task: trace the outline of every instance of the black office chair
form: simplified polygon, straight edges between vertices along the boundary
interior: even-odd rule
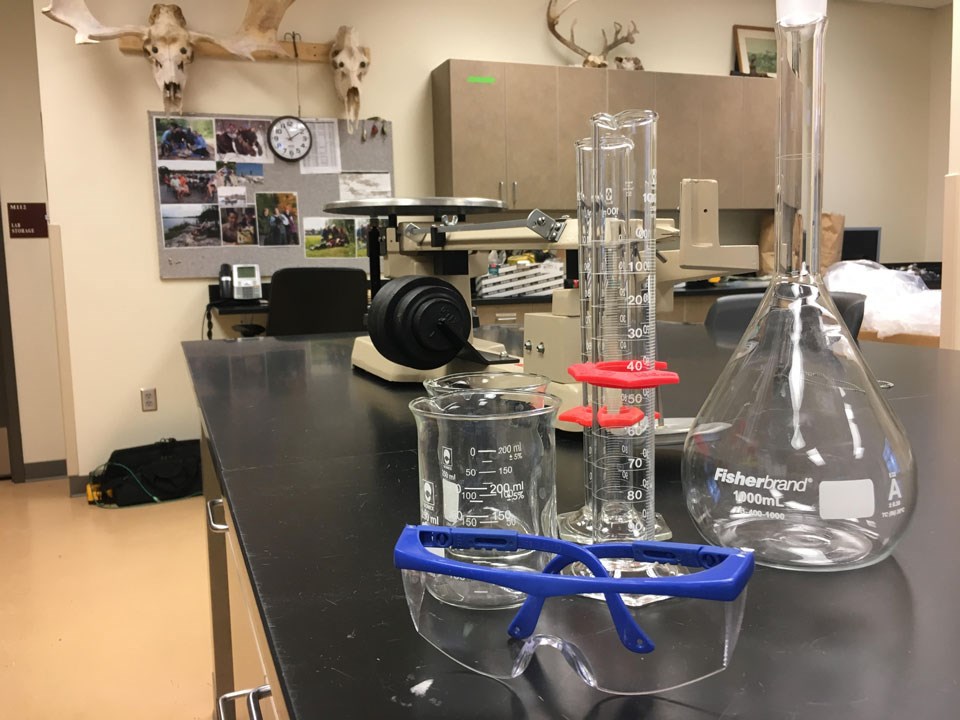
[[[722,296],[710,307],[704,322],[708,332],[718,347],[731,348],[736,346],[746,330],[763,297],[762,292],[738,295]],[[831,296],[854,339],[857,339],[864,315],[865,296],[857,293],[833,292]]]
[[[271,277],[271,291],[266,331],[266,336],[281,336],[344,332],[364,329],[364,317],[367,307],[367,277],[363,270],[352,268],[295,267],[277,270]]]

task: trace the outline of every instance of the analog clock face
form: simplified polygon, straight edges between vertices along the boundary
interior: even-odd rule
[[[300,160],[308,154],[312,144],[312,135],[307,125],[301,119],[290,116],[277,118],[272,124],[269,133],[269,144],[274,153],[282,159],[290,161]]]

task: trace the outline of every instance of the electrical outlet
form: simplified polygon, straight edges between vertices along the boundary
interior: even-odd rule
[[[156,388],[141,388],[141,407],[143,412],[157,411],[157,392]]]

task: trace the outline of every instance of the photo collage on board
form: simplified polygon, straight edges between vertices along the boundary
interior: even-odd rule
[[[282,244],[299,244],[296,193],[256,193],[256,187],[264,181],[264,163],[273,163],[274,159],[267,145],[268,121],[226,118],[172,117],[154,117],[154,129],[158,192],[164,245],[167,249]],[[266,226],[258,221],[258,207],[275,212],[278,205],[284,232],[261,238],[260,228]]]
[[[367,257],[367,246],[369,234],[375,222],[382,231],[386,226],[387,218],[327,216],[304,217],[304,250],[306,258],[358,258]],[[339,200],[352,200],[392,196],[391,173],[369,172],[365,173],[341,173],[339,180]]]

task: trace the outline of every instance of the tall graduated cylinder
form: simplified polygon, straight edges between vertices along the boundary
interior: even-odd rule
[[[554,423],[561,403],[558,398],[540,392],[516,391],[465,390],[414,400],[410,405],[418,427],[421,524],[486,529],[506,529],[526,534],[557,536]],[[468,608],[503,608],[521,603],[524,595],[516,591],[439,574],[428,581],[428,590],[441,601]],[[528,550],[512,553],[450,548],[444,551],[451,559],[534,572],[542,571],[543,555]]]
[[[600,114],[593,118],[593,147],[603,151],[594,153],[589,251],[583,270],[590,335],[588,372],[579,378],[588,384],[592,425],[585,433],[585,485],[592,490],[593,541],[600,542],[653,538],[655,526],[654,505],[654,431],[655,389],[635,381],[656,366],[655,298],[656,132],[657,114],[651,111],[629,111],[615,115]]]

